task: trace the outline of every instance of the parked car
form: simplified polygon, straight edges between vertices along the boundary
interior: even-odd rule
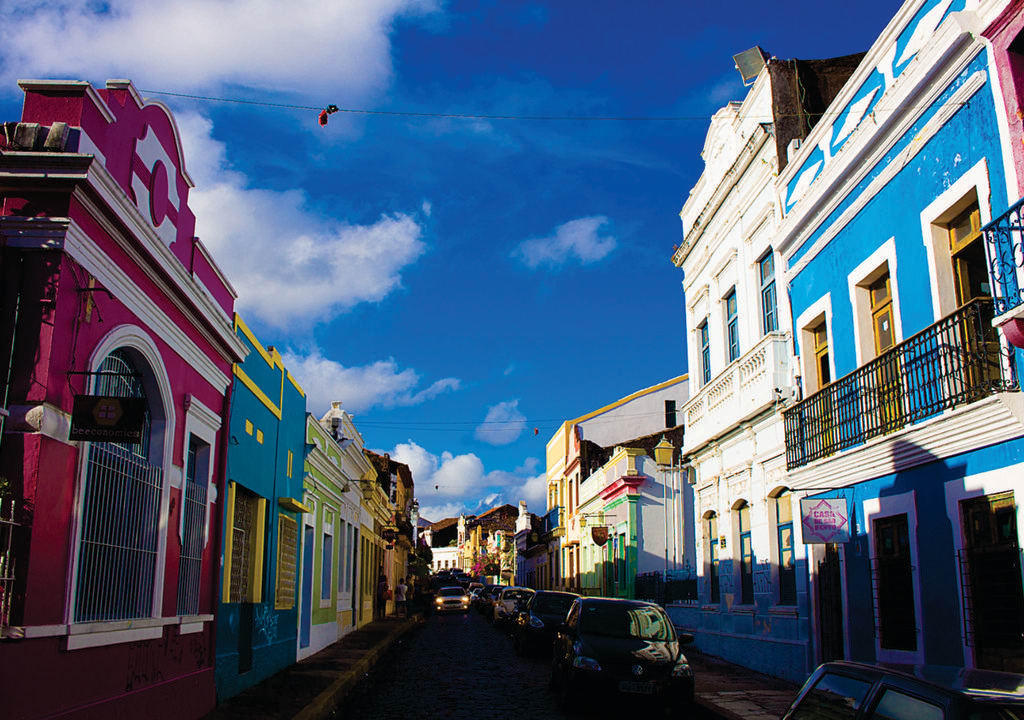
[[[521,607],[522,607],[532,598],[536,591],[530,588],[511,586],[502,589],[494,604],[492,618],[492,622],[495,626],[502,627],[508,624]]]
[[[467,591],[468,593],[472,593],[473,591],[481,589],[484,587],[483,583],[473,581],[468,584]]]
[[[435,608],[439,613],[444,612],[457,611],[468,613],[469,609],[469,598],[461,586],[448,586],[440,589],[435,596]]]
[[[526,606],[513,620],[514,625],[512,631],[515,649],[518,654],[523,655],[535,650],[550,651],[558,628],[566,619],[569,610],[575,600],[581,597],[575,593],[548,591],[539,591],[530,600]]]
[[[499,595],[506,586],[498,585],[493,585],[487,593],[482,596],[480,609],[483,615],[490,621],[493,617],[493,609]]]
[[[694,676],[681,646],[694,640],[690,635],[679,636],[665,611],[659,605],[638,601],[606,598],[585,597],[575,600],[564,623],[560,625],[554,642],[550,684],[559,692],[564,706],[574,705],[582,698],[599,698],[612,694],[649,698],[662,707],[668,706],[675,717],[689,711],[694,699]]]
[[[812,720],[818,718],[863,720],[1024,720],[1024,675],[1002,672],[971,670],[958,667],[905,666],[906,671],[866,664],[841,661],[826,663],[818,667],[805,683],[784,716],[784,720]]]
[[[479,592],[473,605],[477,610],[478,612],[483,613],[489,599],[491,591],[494,589],[495,585],[489,584],[485,584],[483,588]]]

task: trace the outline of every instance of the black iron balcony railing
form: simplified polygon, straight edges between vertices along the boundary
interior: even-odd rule
[[[866,364],[815,393],[784,412],[788,469],[796,468],[935,415],[947,409],[967,404],[997,392],[1017,387],[1010,364],[1001,349],[997,331],[992,327],[993,309],[991,299],[975,299]]]
[[[993,220],[982,228],[988,248],[988,254],[990,261],[990,277],[993,281],[994,293],[995,315],[1001,315],[1024,303],[1024,288],[1020,281],[1020,274],[1024,266],[1024,197],[1007,210],[1004,214]]]

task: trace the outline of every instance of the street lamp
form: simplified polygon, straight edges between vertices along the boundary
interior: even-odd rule
[[[682,468],[675,464],[674,459],[676,448],[666,435],[662,435],[662,439],[654,447],[654,461],[663,474],[662,479],[663,498],[662,503],[665,507],[665,580],[669,580],[669,483],[672,482],[672,565],[674,570],[679,561],[679,525],[681,508],[677,506],[680,502],[679,493],[679,472]]]

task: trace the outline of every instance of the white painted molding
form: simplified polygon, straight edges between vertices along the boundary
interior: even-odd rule
[[[920,215],[922,241],[926,252],[930,281],[930,288],[934,322],[949,313],[942,311],[941,305],[939,271],[933,239],[932,229],[940,217],[947,212],[959,201],[968,195],[972,189],[976,191],[983,226],[991,220],[991,194],[987,158],[983,157],[980,161],[966,171],[951,185],[923,209]],[[1012,163],[1006,167],[1008,176],[1012,174]]]
[[[870,300],[866,305],[858,300],[858,289],[872,273],[879,269],[882,265],[886,265],[890,277],[891,299],[893,310],[893,323],[894,345],[902,342],[904,336],[903,331],[898,285],[897,256],[894,237],[890,237],[850,272],[847,277],[847,283],[854,327],[854,345],[856,356],[856,366],[859,367],[869,359],[874,357],[874,346],[873,335],[865,335],[861,326],[865,311],[870,319]]]
[[[983,447],[996,444],[1024,436],[1024,411],[1019,391],[997,394],[905,428],[897,432],[874,439],[867,443],[789,471],[793,491],[806,487],[825,488],[841,488]]]

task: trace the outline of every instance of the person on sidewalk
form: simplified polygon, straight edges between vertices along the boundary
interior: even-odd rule
[[[396,615],[400,613],[407,618],[409,617],[408,605],[406,599],[407,588],[404,578],[400,578],[396,586],[394,595],[395,599],[395,609]]]
[[[386,604],[388,588],[388,584],[386,575],[383,566],[381,566],[378,577],[375,599],[374,615],[375,619],[381,619],[385,617],[386,611]]]

